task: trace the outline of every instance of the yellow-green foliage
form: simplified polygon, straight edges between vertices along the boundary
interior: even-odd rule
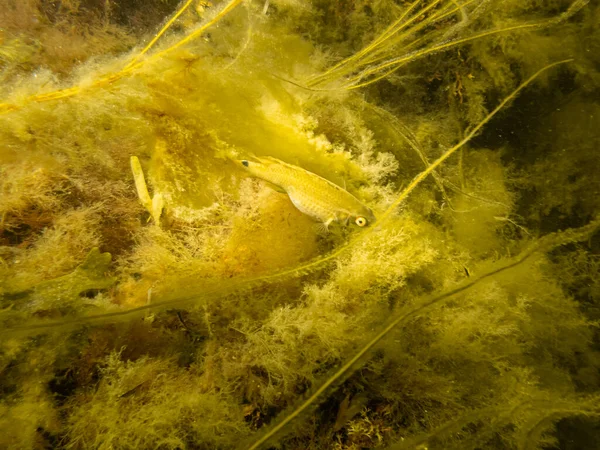
[[[45,442],[38,430],[42,429],[50,433],[57,433],[60,429],[60,422],[54,401],[48,394],[44,385],[40,383],[39,379],[34,381],[21,379],[20,384],[20,396],[14,403],[5,400],[0,408],[0,426],[3,431],[0,443],[4,448],[16,449],[21,448],[37,448]]]
[[[542,160],[532,161],[523,170],[519,182],[525,188],[534,189],[540,205],[532,210],[532,218],[542,220],[544,216],[557,215],[562,218],[570,215],[577,216],[584,220],[593,215],[599,208],[600,183],[597,177],[587,173],[588,168],[595,171],[600,168],[597,156],[599,140],[594,131],[600,124],[600,109],[597,103],[592,103],[582,100],[561,108],[551,114],[548,127],[539,130],[535,144],[546,157]],[[547,177],[551,170],[552,178]]]
[[[122,448],[126,447],[147,448],[153,447],[174,449],[186,447],[186,443],[192,442],[213,448],[226,444],[231,445],[248,431],[239,405],[237,412],[231,405],[235,400],[229,398],[225,392],[218,392],[202,374],[202,369],[183,371],[170,360],[154,360],[143,357],[134,362],[121,362],[119,353],[113,353],[108,356],[100,374],[102,380],[93,392],[78,394],[73,400],[74,406],[67,426],[70,445],[79,448]]]
[[[35,242],[28,248],[16,248],[5,266],[6,274],[3,288],[10,292],[29,289],[40,282],[61,276],[73,270],[84,258],[91,248],[98,246],[99,240],[93,229],[98,226],[98,210],[91,208],[83,208],[75,210],[66,211],[63,215],[56,218],[51,227],[44,229]],[[47,264],[48,255],[52,255],[52,264]]]
[[[324,284],[306,284],[299,302],[277,308],[270,313],[259,330],[255,330],[255,324],[244,321],[237,327],[248,339],[231,350],[244,356],[242,366],[230,359],[230,353],[224,353],[223,362],[225,372],[244,370],[248,366],[259,366],[267,378],[255,382],[252,401],[261,404],[272,405],[294,391],[299,383],[314,382],[320,366],[334,363],[354,341],[368,334],[370,329],[389,310],[388,297],[389,293],[402,287],[408,278],[420,268],[427,266],[437,254],[426,239],[419,240],[425,233],[413,220],[406,218],[397,222],[394,227],[373,234],[340,259]],[[407,245],[412,239],[420,245]]]
[[[455,196],[444,214],[453,225],[452,229],[457,243],[465,248],[470,254],[472,258],[477,258],[487,255],[501,247],[503,241],[502,230],[511,228],[514,223],[510,217],[513,206],[513,195],[507,188],[506,184],[507,179],[506,170],[501,163],[499,153],[480,149],[472,152],[466,152],[463,156],[465,162],[457,184],[461,182],[461,192]]]
[[[546,448],[564,445],[576,417],[587,416],[592,434],[599,415],[598,281],[598,122],[599,6],[585,1],[391,1],[183,1],[122,1],[9,2],[0,12],[0,323],[0,448],[256,448],[269,445],[293,449],[426,448]],[[334,224],[326,234],[285,195],[263,181],[250,178],[230,160],[255,156],[272,156],[315,173],[344,188],[372,208],[379,220],[365,229]],[[595,448],[580,438],[577,448]]]

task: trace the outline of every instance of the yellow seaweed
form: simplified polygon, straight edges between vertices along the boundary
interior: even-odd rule
[[[566,2],[455,0],[348,2],[273,0],[266,2],[147,1],[142,9],[129,2],[9,2],[0,14],[0,58],[3,100],[0,117],[0,392],[0,447],[62,446],[66,448],[257,448],[272,445],[288,448],[498,448],[551,447],[575,435],[580,448],[597,426],[598,373],[596,311],[598,300],[598,181],[596,173],[598,60],[597,5],[581,0]],[[247,176],[234,161],[248,156],[281,160],[334,186],[342,186],[378,213],[376,225],[353,231],[341,226],[321,235],[290,198]]]

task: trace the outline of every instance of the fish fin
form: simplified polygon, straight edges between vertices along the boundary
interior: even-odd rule
[[[267,166],[275,164],[286,164],[275,158],[267,156],[262,156],[260,157],[255,157],[253,158],[257,161],[254,161]]]
[[[260,159],[269,161],[275,163],[282,163],[284,162],[276,158],[269,156],[264,156],[260,158],[258,159]]]
[[[314,228],[317,234],[320,235],[327,235],[329,232],[328,226],[323,223],[316,223],[314,226]]]
[[[331,218],[322,223],[318,223],[315,225],[317,230],[318,235],[319,234],[326,235],[330,232],[329,227],[331,223],[335,221],[335,218]]]
[[[274,157],[268,156],[264,156],[260,158],[257,158],[261,161],[260,162],[266,165],[276,164],[290,168],[294,170],[300,170],[304,172],[309,172],[307,171],[301,167],[293,165],[281,160]]]

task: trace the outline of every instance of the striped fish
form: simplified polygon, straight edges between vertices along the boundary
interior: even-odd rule
[[[319,176],[306,170],[271,157],[254,158],[250,160],[238,160],[238,162],[250,175],[268,182],[287,194],[297,209],[306,214],[322,222],[326,228],[333,222],[342,223],[347,225],[351,222],[360,227],[371,225],[375,221],[375,217],[372,211],[360,201],[346,190]]]

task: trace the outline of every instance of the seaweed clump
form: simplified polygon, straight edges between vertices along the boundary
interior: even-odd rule
[[[132,2],[11,2],[1,13],[0,196],[0,445],[4,448],[256,448],[271,445],[292,449],[425,448],[560,448],[577,433],[577,448],[594,448],[600,405],[599,301],[598,130],[599,59],[598,6],[582,0],[546,2],[431,1],[261,2],[187,2],[150,2],[147,10]],[[379,220],[366,231],[337,226],[325,235],[283,195],[261,181],[249,179],[230,161],[242,155],[272,156],[315,173],[349,190],[374,210]]]

